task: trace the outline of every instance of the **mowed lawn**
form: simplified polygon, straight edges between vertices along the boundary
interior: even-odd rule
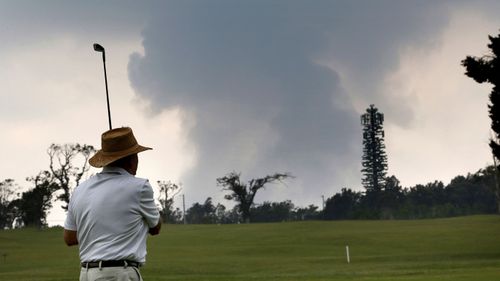
[[[164,225],[161,235],[149,238],[147,265],[141,269],[145,280],[296,280],[383,280],[470,280],[487,281],[500,280],[500,216],[475,216],[445,219],[402,221],[324,221],[237,225]],[[77,248],[63,245],[61,228],[40,231],[31,229],[0,231],[0,280],[78,280],[79,266]],[[345,245],[350,247],[351,263],[346,262]]]

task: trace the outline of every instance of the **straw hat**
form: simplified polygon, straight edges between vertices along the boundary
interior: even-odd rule
[[[145,151],[146,150],[151,150],[152,148],[142,146],[138,144],[134,136],[131,128],[127,127],[118,128],[110,130],[103,133],[101,139],[101,150],[97,151],[97,153],[89,159],[89,164],[94,167],[101,168],[115,161],[130,155]]]

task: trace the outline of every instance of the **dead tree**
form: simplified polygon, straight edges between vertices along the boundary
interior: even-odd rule
[[[240,173],[232,172],[227,175],[217,179],[217,184],[223,187],[223,190],[230,191],[230,194],[225,195],[225,199],[236,201],[238,210],[244,222],[249,223],[250,221],[250,209],[253,204],[256,193],[266,185],[267,183],[280,182],[285,179],[293,176],[288,173],[276,173],[272,175],[268,175],[262,178],[252,179],[247,184],[240,182]]]

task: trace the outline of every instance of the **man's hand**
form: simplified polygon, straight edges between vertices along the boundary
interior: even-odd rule
[[[64,229],[64,240],[67,246],[69,246],[78,245],[77,232],[78,231],[75,231]]]
[[[154,235],[158,235],[160,232],[161,227],[162,223],[162,222],[161,218],[160,218],[157,225],[155,227],[151,228],[149,228],[149,234]]]

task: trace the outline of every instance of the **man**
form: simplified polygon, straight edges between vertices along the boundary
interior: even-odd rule
[[[161,226],[160,216],[154,200],[152,187],[146,179],[134,177],[138,167],[138,153],[152,149],[138,144],[130,128],[121,128],[108,131],[102,134],[101,149],[89,160],[89,164],[98,168],[104,167],[102,172],[93,176],[78,186],[72,194],[64,227],[64,241],[68,246],[79,245],[79,253],[81,264],[80,281],[107,280],[142,280],[139,270],[140,266],[145,263],[147,234],[155,235],[159,233]]]

